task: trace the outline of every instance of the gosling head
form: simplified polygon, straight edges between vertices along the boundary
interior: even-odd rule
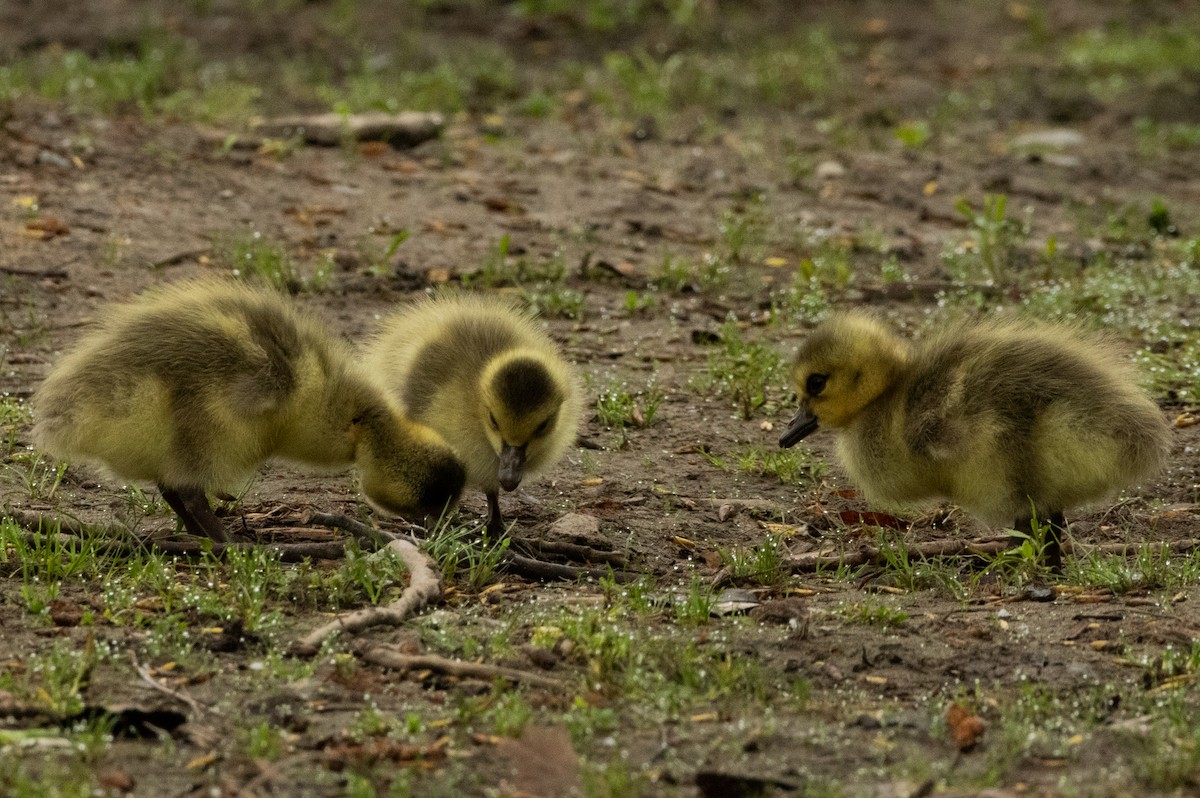
[[[906,344],[872,318],[854,313],[834,317],[818,327],[801,347],[791,365],[791,378],[801,405],[779,440],[780,447],[787,448],[794,445],[817,429],[819,424],[839,428],[849,425],[869,405],[892,385],[909,356]]]
[[[433,429],[405,420],[395,413],[384,412],[358,417],[355,424],[363,429],[358,437],[355,459],[360,478],[360,488],[370,504],[385,514],[409,518],[436,519],[457,502],[466,480],[465,468],[442,438]]]
[[[516,490],[522,479],[528,462],[536,463],[555,430],[566,393],[562,376],[538,353],[518,351],[496,358],[485,370],[481,378],[480,405],[481,422],[489,440],[499,459],[498,483],[507,491]]]

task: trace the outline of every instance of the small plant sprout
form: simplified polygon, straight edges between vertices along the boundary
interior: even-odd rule
[[[235,277],[268,285],[282,292],[295,294],[304,291],[318,292],[327,288],[332,270],[332,263],[329,257],[321,257],[310,275],[302,273],[283,244],[270,241],[259,230],[232,236],[217,245],[216,249],[222,259],[226,261]]]
[[[598,394],[596,403],[597,417],[606,427],[621,429],[632,426],[640,428],[647,428],[653,424],[659,408],[665,398],[665,392],[660,385],[651,380],[635,395],[625,382],[613,381]]]
[[[405,243],[411,236],[411,232],[403,228],[391,234],[388,245],[382,254],[377,257],[368,257],[369,262],[368,271],[373,277],[384,277],[391,273],[391,263],[401,245]]]
[[[722,563],[728,568],[730,577],[736,582],[748,582],[769,586],[780,585],[790,577],[790,571],[787,564],[789,553],[785,542],[775,535],[768,535],[755,545],[719,550]]]
[[[850,623],[880,626],[887,628],[893,628],[901,626],[908,620],[909,616],[907,612],[876,601],[864,601],[841,606],[837,612]]]
[[[758,411],[766,409],[774,387],[782,381],[783,364],[781,356],[772,348],[762,343],[746,340],[736,322],[731,320],[722,325],[719,335],[721,344],[709,353],[706,371],[691,380],[691,387],[703,393],[718,393],[731,399],[741,418],[749,421]]]

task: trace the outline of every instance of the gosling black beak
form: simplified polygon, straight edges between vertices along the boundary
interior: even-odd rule
[[[818,426],[818,418],[810,412],[802,405],[798,410],[786,429],[779,438],[779,447],[784,448],[790,448],[816,430]]]
[[[507,491],[515,490],[521,482],[526,456],[526,449],[524,445],[517,447],[504,443],[500,455],[499,480],[502,487]]]

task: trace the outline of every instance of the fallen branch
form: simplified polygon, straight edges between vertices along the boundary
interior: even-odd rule
[[[451,676],[492,680],[499,678],[516,683],[522,683],[553,690],[565,690],[566,686],[562,681],[538,674],[507,667],[449,659],[434,655],[414,655],[404,654],[388,646],[377,645],[360,652],[360,657],[367,662],[400,671],[429,670]]]
[[[572,566],[538,560],[520,555],[509,553],[501,564],[501,570],[507,573],[528,578],[573,581],[583,578],[599,579],[611,576],[619,583],[635,582],[639,575],[635,573],[607,568],[593,568]]]
[[[286,543],[263,545],[251,542],[209,543],[201,539],[190,541],[171,541],[144,539],[143,544],[164,553],[182,556],[200,556],[208,549],[214,556],[220,556],[231,550],[259,548],[279,555],[283,562],[299,562],[307,558],[316,559],[342,559],[345,555],[345,545],[343,541],[329,541]]]
[[[196,715],[204,714],[205,708],[194,699],[187,695],[172,689],[160,683],[152,675],[147,668],[139,663],[134,652],[130,651],[129,656],[130,661],[140,678],[154,689],[188,706]]]
[[[608,564],[620,566],[625,564],[625,557],[619,552],[599,550],[588,546],[562,541],[540,540],[511,537],[511,544],[531,554],[547,554],[563,556],[577,562],[590,562]]]
[[[62,269],[30,270],[13,267],[6,267],[0,266],[0,274],[15,276],[19,276],[54,279],[68,279],[70,275],[68,272]]]
[[[993,557],[1015,546],[1009,538],[988,538],[974,541],[935,541],[911,546],[901,552],[910,560],[943,557]],[[816,552],[797,555],[789,561],[791,572],[799,573],[838,568],[842,566],[853,567],[885,564],[888,552],[873,546],[865,545],[854,551],[838,555],[824,555]],[[1099,554],[1134,555],[1145,549],[1159,548],[1172,553],[1186,553],[1200,548],[1200,539],[1152,543],[1128,544],[1087,544],[1063,542],[1063,553],[1084,556]]]
[[[55,515],[14,509],[6,506],[1,514],[15,522],[18,526],[35,533],[49,534],[53,529],[65,535],[80,537],[92,535],[106,535],[110,534],[122,536],[130,533],[126,527],[116,527],[85,524],[77,518],[65,518]]]
[[[152,261],[150,263],[151,268],[157,269],[180,264],[188,260],[197,259],[207,254],[211,251],[211,247],[198,247],[179,251]]]
[[[391,542],[397,539],[395,535],[389,532],[375,528],[343,514],[314,511],[309,511],[304,518],[304,523],[323,526],[347,532],[353,536],[361,545],[368,544],[372,549],[385,547]]]
[[[345,544],[343,540],[278,543],[263,545],[251,542],[212,543],[196,538],[184,540],[163,540],[148,536],[134,536],[126,527],[87,524],[75,519],[40,513],[7,509],[2,513],[33,534],[25,538],[29,544],[39,543],[37,536],[48,538],[55,535],[56,542],[63,546],[76,545],[84,538],[105,538],[101,552],[110,556],[127,556],[145,548],[151,548],[167,554],[192,557],[201,555],[208,551],[219,556],[232,549],[245,549],[260,546],[266,550],[279,554],[284,562],[299,562],[307,558],[318,559],[342,559],[345,555]],[[381,541],[390,541],[393,537],[384,531],[367,537],[371,549],[378,547]],[[359,523],[342,516],[318,514],[326,520],[340,518],[351,524]],[[292,528],[276,527],[261,531],[284,534]],[[318,518],[317,524],[333,526]],[[293,528],[297,532],[304,532],[304,528]]]
[[[1064,554],[1071,553],[1081,556],[1101,554],[1109,554],[1122,555],[1127,557],[1136,555],[1145,548],[1152,549],[1157,548],[1173,554],[1180,554],[1189,553],[1200,548],[1200,540],[1188,539],[1190,540],[1164,541],[1153,543],[1131,544],[1126,543],[1104,544],[1083,544],[1079,543],[1071,544],[1064,543]]]
[[[441,114],[421,112],[407,112],[395,113],[374,112],[348,115],[337,113],[330,113],[269,119],[254,125],[255,131],[262,135],[281,138],[300,138],[307,143],[322,146],[337,146],[347,140],[370,141],[385,141],[395,148],[412,147],[439,135],[444,124]]]
[[[314,656],[326,639],[337,633],[346,632],[353,634],[375,625],[398,625],[426,605],[441,599],[443,588],[440,574],[431,567],[431,560],[409,541],[396,539],[390,542],[384,550],[392,552],[403,560],[410,573],[410,583],[398,600],[386,606],[366,608],[346,615],[320,627],[304,637],[293,646],[293,652],[302,656]]]

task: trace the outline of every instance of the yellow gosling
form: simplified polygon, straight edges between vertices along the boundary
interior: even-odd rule
[[[871,317],[854,313],[835,316],[817,328],[801,346],[790,371],[801,406],[779,443],[790,447],[822,425],[840,429],[838,452],[846,470],[870,502],[894,506],[935,497],[946,497],[990,524],[1014,523],[1014,529],[1032,533],[1034,519],[1051,524],[1045,559],[1056,569],[1061,567],[1060,537],[1065,528],[1064,511],[1097,500],[1149,477],[1163,466],[1170,444],[1170,430],[1159,408],[1137,384],[1136,374],[1114,345],[1067,327],[1005,320],[955,326],[913,347]]]
[[[364,494],[379,510],[398,515],[437,515],[458,498],[465,478],[464,469],[434,431],[408,421],[374,382],[361,373],[348,347],[280,294],[231,283],[206,280],[173,284],[147,293],[131,303],[108,307],[100,324],[56,365],[34,395],[35,440],[39,448],[60,459],[96,462],[125,479],[154,481],[189,532],[223,542],[229,538],[208,503],[207,492],[236,490],[263,462],[274,457],[324,467],[357,466]]]
[[[363,355],[366,368],[379,379],[412,418],[436,430],[465,464],[468,484],[484,490],[488,503],[487,530],[499,536],[505,529],[499,502],[499,490],[513,491],[526,476],[542,472],[556,463],[577,437],[582,403],[578,377],[549,336],[537,326],[530,314],[502,297],[458,293],[421,301],[384,320],[379,333]]]

